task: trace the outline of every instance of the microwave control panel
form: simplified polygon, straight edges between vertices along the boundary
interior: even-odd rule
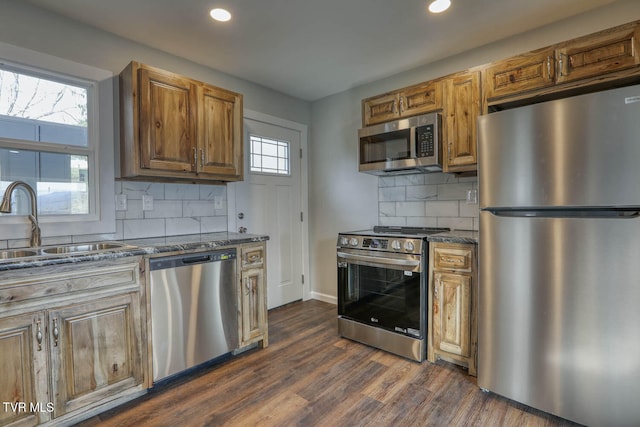
[[[416,155],[418,158],[427,157],[433,157],[435,154],[435,150],[434,125],[432,124],[416,127],[415,131],[416,151]]]

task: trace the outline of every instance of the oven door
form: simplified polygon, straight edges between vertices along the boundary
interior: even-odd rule
[[[338,268],[338,312],[339,316],[423,340],[425,332],[425,288],[421,256],[416,255],[385,253],[370,251],[339,249],[337,254]]]

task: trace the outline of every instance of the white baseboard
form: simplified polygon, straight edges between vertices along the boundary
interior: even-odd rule
[[[318,300],[332,304],[337,305],[337,297],[335,296],[325,294],[313,291],[311,291],[309,295],[310,299],[314,299]]]

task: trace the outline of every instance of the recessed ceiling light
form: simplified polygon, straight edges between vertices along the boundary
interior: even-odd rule
[[[452,1],[448,0],[434,0],[429,6],[428,8],[430,12],[435,13],[440,13],[446,10],[450,7]]]
[[[220,8],[215,8],[210,11],[210,15],[214,20],[222,22],[226,22],[230,20],[231,16],[230,12],[224,9]]]

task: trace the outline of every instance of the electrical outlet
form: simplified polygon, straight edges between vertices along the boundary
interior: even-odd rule
[[[126,211],[127,209],[127,198],[126,194],[118,194],[115,196],[116,210],[117,211]]]
[[[153,197],[150,195],[143,195],[142,198],[142,205],[143,211],[148,211],[153,210]]]
[[[478,203],[477,196],[477,190],[475,189],[468,189],[467,192],[466,203],[469,204],[476,204]]]
[[[223,197],[221,196],[215,196],[214,199],[214,209],[223,209]]]

